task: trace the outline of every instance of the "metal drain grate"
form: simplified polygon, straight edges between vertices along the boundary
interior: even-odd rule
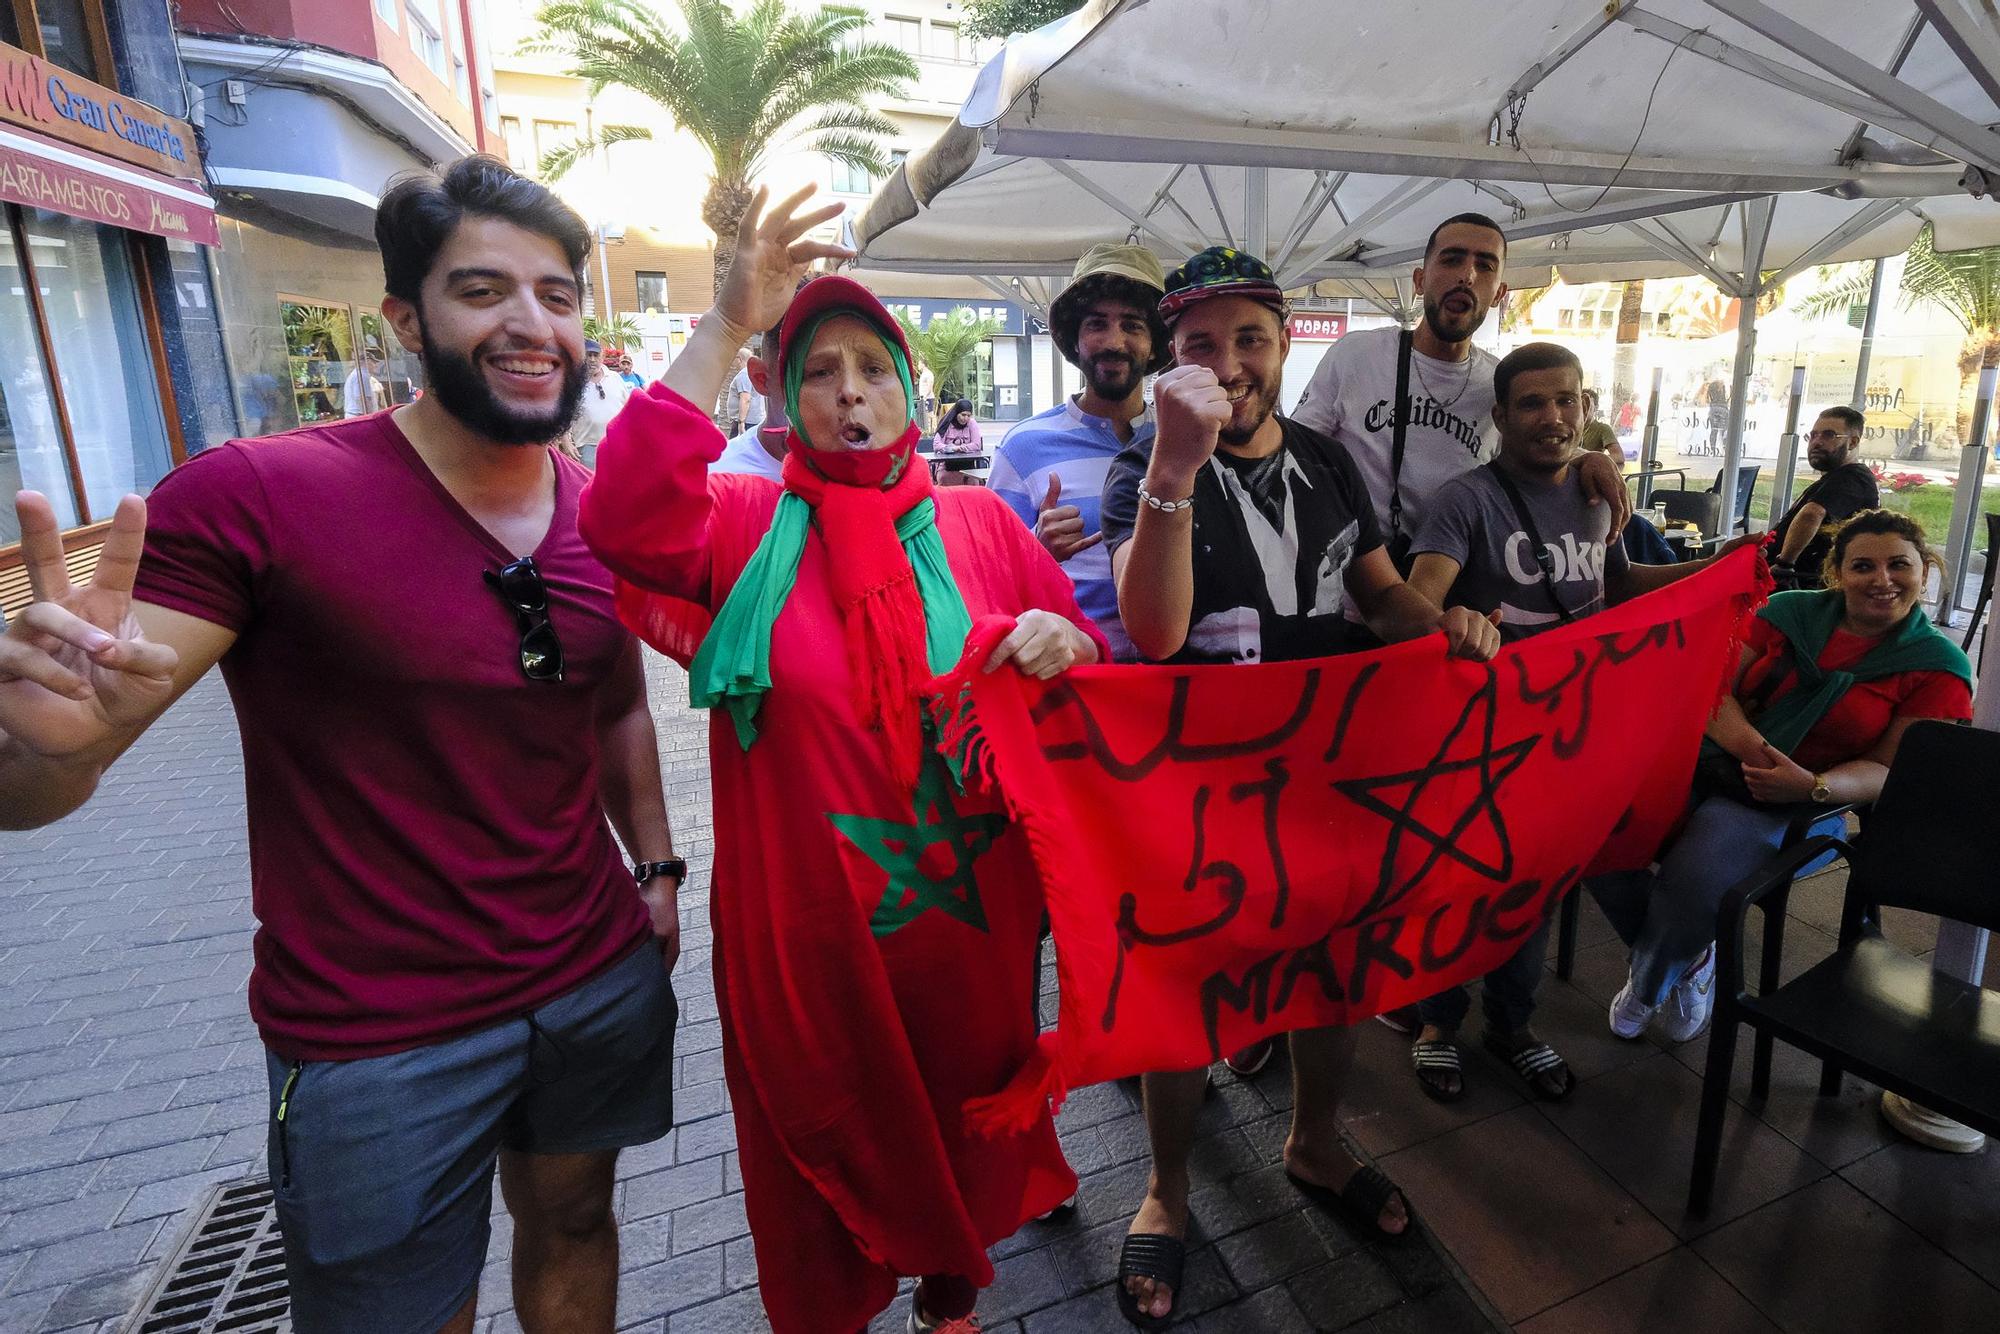
[[[288,1334],[292,1327],[282,1245],[271,1188],[264,1178],[222,1184],[204,1204],[188,1236],[125,1329],[130,1334]]]

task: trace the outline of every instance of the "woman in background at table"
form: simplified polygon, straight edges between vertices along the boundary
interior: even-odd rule
[[[983,447],[981,431],[974,415],[973,406],[968,399],[960,398],[940,415],[934,431],[934,475],[940,485],[964,484],[972,479],[964,475],[965,471],[979,465]]]

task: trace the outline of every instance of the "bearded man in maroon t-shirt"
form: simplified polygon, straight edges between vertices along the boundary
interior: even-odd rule
[[[424,366],[429,392],[401,408],[207,450],[166,477],[148,501],[122,501],[90,584],[69,585],[48,501],[23,492],[17,506],[36,599],[0,637],[0,825],[32,828],[85,802],[106,768],[208,668],[219,664],[242,729],[256,933],[249,1004],[267,1047],[271,1110],[268,1164],[284,1234],[294,1316],[300,1330],[406,1334],[470,1330],[488,1238],[494,1163],[514,1222],[513,1286],[520,1322],[530,1330],[612,1330],[618,1261],[612,1199],[617,1151],[670,1129],[678,884],[639,649],[614,614],[612,579],[577,537],[577,501],[588,474],[550,444],[577,409],[583,348],[578,296],[591,234],[582,220],[543,187],[482,156],[395,183],[377,211],[389,327]],[[609,825],[640,864],[628,871]]]

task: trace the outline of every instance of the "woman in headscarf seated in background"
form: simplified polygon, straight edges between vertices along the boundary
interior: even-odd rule
[[[1970,719],[1970,667],[1965,654],[1931,623],[1919,606],[1932,556],[1921,527],[1906,515],[1879,508],[1858,513],[1838,530],[1826,568],[1827,588],[1775,593],[1751,624],[1731,693],[1723,698],[1704,743],[1689,814],[1655,870],[1600,877],[1591,887],[1632,954],[1628,981],[1610,1004],[1609,1027],[1620,1037],[1637,1039],[1656,1018],[1670,1041],[1689,1041],[1705,1028],[1713,1011],[1715,915],[1726,892],[1778,848],[1799,806],[1867,803],[1878,797],[1904,731],[1918,719]],[[1811,832],[1841,833],[1841,816],[1830,816]]]
[[[971,480],[962,474],[984,462],[982,436],[970,399],[960,398],[941,413],[930,441],[934,480],[943,485],[962,485]]]
[[[810,261],[851,252],[801,239],[839,205],[794,217],[809,188],[762,216],[761,189],[741,221],[735,262],[716,303],[662,379],[612,423],[579,516],[587,541],[621,581],[621,612],[643,638],[688,661],[693,703],[709,708],[716,851],[711,909],[724,1061],[764,1302],[776,1334],[854,1334],[894,1299],[898,1275],[918,1276],[909,1329],[974,1332],[976,1290],[994,1278],[985,1248],[1066,1201],[1076,1188],[1046,1110],[1026,1132],[980,1139],[963,1128],[962,1105],[1003,1087],[1035,1049],[1035,957],[1043,908],[1024,840],[988,797],[963,791],[936,752],[919,696],[926,679],[955,665],[973,619],[998,612],[1017,623],[983,666],[1048,676],[1110,656],[1101,635],[1076,607],[1070,580],[1002,501],[979,487],[936,493],[920,458],[908,350],[896,322],[867,290],[842,276],[797,283]],[[705,413],[745,337],[774,325],[791,431],[781,486],[761,477],[706,473],[724,443]]]

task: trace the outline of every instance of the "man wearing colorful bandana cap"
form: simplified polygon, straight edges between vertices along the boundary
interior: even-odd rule
[[[986,1248],[1075,1191],[1044,1103],[1020,1130],[985,1138],[968,1131],[961,1108],[1002,1088],[1035,1055],[1034,962],[1043,907],[1026,845],[989,794],[966,790],[938,754],[919,697],[930,676],[955,666],[974,619],[998,614],[1016,622],[983,667],[1050,675],[1105,653],[1058,566],[984,487],[935,491],[919,460],[909,356],[897,323],[868,291],[844,277],[818,277],[793,294],[808,261],[850,252],[802,238],[839,206],[793,216],[809,189],[764,212],[760,190],[740,224],[735,262],[717,301],[666,374],[612,424],[580,520],[585,537],[622,582],[620,614],[655,646],[689,659],[692,701],[709,709],[716,852],[711,908],[724,1060],[763,1300],[775,1334],[852,1334],[893,1301],[899,1275],[919,1277],[907,1329],[974,1334],[976,1290],[994,1279]],[[707,471],[723,444],[704,410],[727,378],[731,353],[754,331],[774,325],[790,430],[782,480]]]
[[[1161,305],[1176,365],[1155,383],[1156,435],[1120,454],[1107,481],[1102,515],[1126,630],[1142,656],[1155,660],[1218,663],[1312,659],[1362,646],[1343,615],[1351,606],[1374,635],[1394,643],[1443,631],[1451,653],[1474,660],[1490,659],[1500,640],[1491,622],[1463,608],[1445,611],[1407,586],[1389,561],[1365,486],[1341,445],[1275,412],[1288,342],[1285,296],[1261,259],[1223,246],[1202,251],[1168,275]],[[1180,1294],[1190,1211],[1188,1165],[1206,1070],[1145,1075],[1144,1096],[1152,1165],[1147,1192],[1124,1241],[1115,1296],[1129,1322],[1146,1329],[1167,1324]],[[1292,1124],[1284,1150],[1285,1171],[1307,1192],[1340,1208],[1365,1233],[1393,1237],[1409,1226],[1408,1206],[1385,1175],[1358,1162],[1341,1144],[1337,1112],[1355,1041],[1351,1028],[1327,1028],[1290,1034],[1294,1081]],[[1231,1068],[1251,1074],[1263,1059],[1238,1052]]]
[[[1166,327],[1156,308],[1165,286],[1160,261],[1141,245],[1103,243],[1084,252],[1065,287],[1050,304],[1050,330],[1056,346],[1085,379],[1083,391],[1014,426],[995,453],[989,485],[1021,518],[1075,582],[1079,603],[1105,633],[1115,658],[1129,661],[1134,655],[1118,616],[1117,597],[1099,527],[1099,504],[1108,465],[1127,444],[1152,437],[1153,424],[1144,396],[1145,377],[1163,370],[1168,362]]]

